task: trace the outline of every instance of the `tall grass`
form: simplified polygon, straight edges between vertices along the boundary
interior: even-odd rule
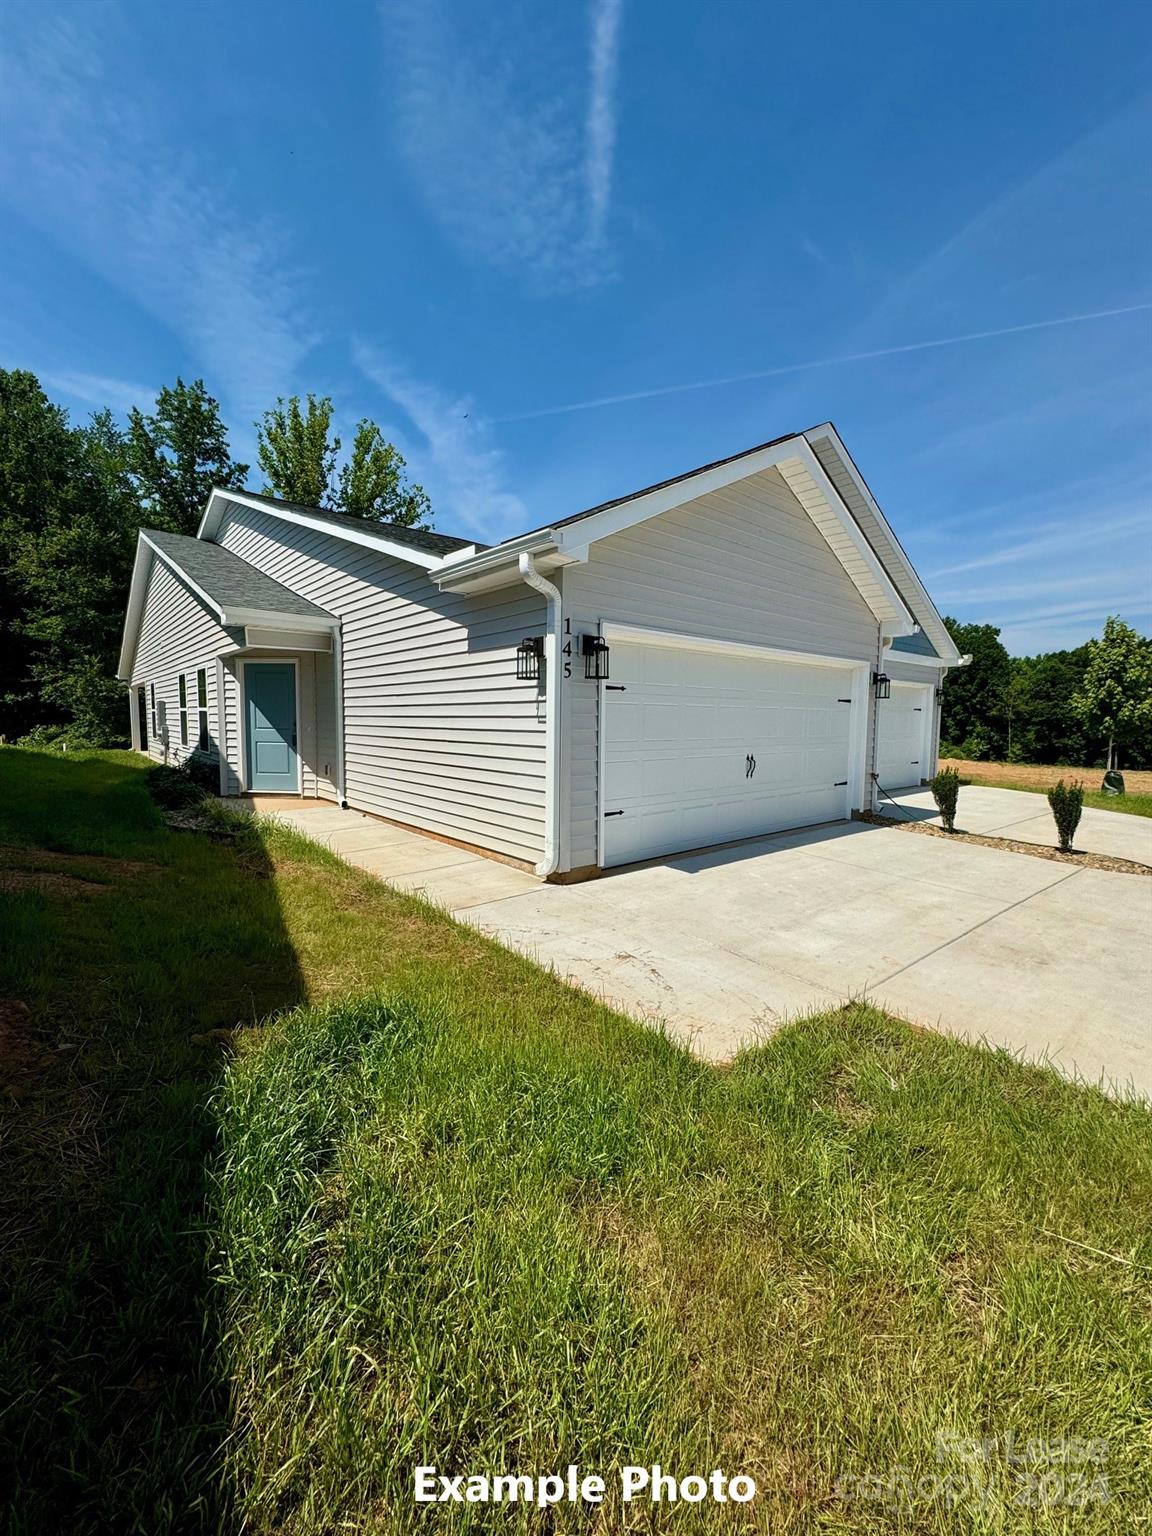
[[[791,1028],[720,1075],[656,1036],[637,1037],[635,1059],[623,1068],[612,1052],[569,1048],[552,1030],[464,1029],[435,1001],[370,998],[286,1017],[232,1067],[220,1091],[218,1270],[228,1322],[223,1353],[235,1388],[231,1473],[254,1531],[417,1530],[413,1469],[541,1474],[572,1462],[610,1477],[623,1462],[753,1474],[762,1490],[754,1507],[709,1508],[708,1529],[889,1531],[895,1512],[838,1499],[837,1477],[905,1466],[933,1472],[937,1434],[1107,1437],[1113,1498],[1133,1510],[1148,1494],[1142,1407],[1152,1353],[1147,1287],[1152,1189],[1148,1111],[1107,1101],[1000,1055],[921,1035],[863,1006]],[[908,1513],[910,1530],[1018,1530],[1018,1480],[1007,1474],[979,1513],[930,1498]],[[602,1529],[702,1527],[702,1510],[607,1505]],[[518,1515],[525,1529],[585,1529],[581,1510]],[[439,1508],[436,1529],[487,1529],[473,1508]],[[1078,1530],[1115,1530],[1115,1503],[1078,1512]],[[1036,1528],[1062,1530],[1067,1510],[1054,1509]]]

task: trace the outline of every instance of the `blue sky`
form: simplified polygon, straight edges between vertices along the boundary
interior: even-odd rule
[[[1015,653],[1080,643],[1112,612],[1152,628],[1152,161],[1152,8],[1143,0],[813,0],[812,4],[606,0],[545,6],[520,0],[343,0],[325,7],[302,0],[7,0],[0,46],[0,358],[39,373],[50,393],[79,417],[104,402],[125,411],[177,375],[202,376],[221,400],[240,456],[254,458],[252,421],[279,393],[331,393],[345,429],[366,413],[393,435],[433,498],[440,529],[493,540],[788,431],[833,419],[943,611],[999,625]]]

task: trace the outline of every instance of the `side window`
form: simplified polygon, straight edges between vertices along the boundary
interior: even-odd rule
[[[153,682],[150,686],[151,726],[151,735],[153,739],[157,738],[158,734],[157,705],[155,684]]]
[[[207,674],[206,669],[198,669],[197,674],[198,740],[197,744],[199,752],[207,752],[209,748],[209,741],[207,695]]]
[[[186,675],[180,674],[178,680],[180,727],[180,736],[181,744],[187,746],[189,738]]]

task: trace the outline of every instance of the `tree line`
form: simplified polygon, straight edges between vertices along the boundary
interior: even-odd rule
[[[137,533],[142,526],[194,535],[213,485],[240,490],[249,479],[249,466],[234,459],[218,404],[199,379],[161,389],[150,412],[133,408],[123,425],[109,409],[95,412],[85,424],[74,425],[30,372],[0,370],[0,738],[50,740],[65,732],[74,744],[110,745],[126,739],[126,704],[115,673]],[[1118,619],[1108,619],[1103,638],[1076,649],[1012,659],[991,624],[965,624],[945,619],[959,650],[974,657],[970,668],[950,671],[945,683],[941,740],[953,756],[1095,766],[1120,753],[1125,766],[1152,767],[1152,644]],[[347,454],[333,430],[332,399],[314,394],[277,400],[257,424],[257,457],[265,491],[293,502],[403,526],[428,527],[431,511],[425,491],[409,481],[405,461],[372,420],[359,421]]]
[[[199,379],[162,388],[151,411],[131,410],[124,425],[107,409],[95,412],[85,424],[73,424],[30,372],[0,369],[0,738],[50,740],[65,732],[73,744],[112,745],[127,738],[126,701],[115,673],[138,530],[143,526],[193,536],[212,487],[244,488],[250,467],[234,459],[218,404]],[[426,528],[432,512],[424,490],[409,481],[404,458],[369,418],[359,421],[346,456],[334,431],[332,399],[312,395],[278,399],[257,424],[257,455],[264,491],[290,501],[383,522]]]
[[[972,655],[970,667],[950,670],[945,679],[941,721],[941,755],[965,759],[1096,767],[1152,768],[1152,641],[1115,616],[1107,618],[1102,636],[1076,648],[1011,658],[993,624],[965,624],[947,616],[944,621],[960,653]]]

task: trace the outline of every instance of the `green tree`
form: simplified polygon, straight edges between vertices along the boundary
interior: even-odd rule
[[[429,527],[430,503],[422,487],[408,482],[405,460],[396,447],[384,439],[378,426],[366,418],[358,423],[350,457],[339,474],[338,505],[345,512],[368,519],[412,527]]]
[[[1118,748],[1133,746],[1147,750],[1147,741],[1152,732],[1152,642],[1118,617],[1111,616],[1106,619],[1103,637],[1088,642],[1089,658],[1081,685],[1071,700],[1073,709],[1090,728],[1099,731],[1107,740],[1107,768],[1118,767]]]
[[[86,428],[71,428],[65,413],[50,402],[31,373],[0,373],[0,588],[2,592],[3,698],[0,702],[0,733],[15,737],[37,724],[70,724],[89,740],[108,742],[124,738],[126,717],[123,691],[112,677],[139,511],[126,467],[126,439],[108,412],[97,414]]]
[[[941,741],[958,747],[965,746],[974,755],[996,759],[1003,756],[1007,749],[1008,692],[1012,674],[1011,658],[999,638],[1000,628],[987,624],[965,624],[946,616],[944,623],[961,654],[971,654],[972,660],[968,667],[951,669],[946,675],[942,708]]]
[[[75,449],[65,413],[48,400],[34,375],[24,370],[0,370],[0,733],[10,738],[21,734],[36,722],[38,692],[31,673],[34,645],[26,631],[27,597],[18,562],[29,538],[42,528],[51,508],[62,498],[74,472]]]
[[[248,473],[248,465],[233,461],[218,402],[207,391],[201,378],[187,385],[179,376],[174,386],[160,389],[153,412],[147,416],[135,408],[130,412],[128,434],[128,465],[149,525],[189,535],[195,533],[213,485],[242,489]]]
[[[258,436],[258,461],[266,477],[265,491],[289,501],[312,507],[332,506],[333,476],[341,445],[339,437],[329,437],[334,404],[330,398],[308,394],[303,409],[299,397],[280,398],[256,425]]]

